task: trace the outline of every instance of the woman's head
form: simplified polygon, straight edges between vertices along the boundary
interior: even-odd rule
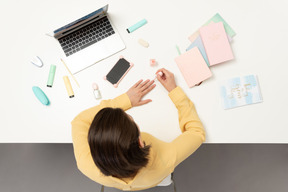
[[[139,140],[140,132],[136,124],[122,109],[118,108],[104,108],[97,113],[90,127],[88,135],[88,140],[90,148],[91,154],[96,165],[104,175],[108,176],[112,176],[120,178],[124,178],[131,177],[135,176],[139,170],[147,165],[150,146],[140,147]]]

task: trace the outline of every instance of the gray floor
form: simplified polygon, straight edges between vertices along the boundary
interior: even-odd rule
[[[195,153],[177,167],[174,174],[177,190],[179,192],[264,192],[288,192],[288,145],[269,144],[243,144],[239,145],[233,144],[205,144]],[[100,185],[90,180],[80,173],[76,167],[71,144],[0,144],[0,192],[59,192],[95,192],[100,191]],[[156,192],[173,191],[173,186],[167,187],[158,187],[147,190],[144,192]],[[118,192],[119,190],[108,188],[104,190],[108,192]]]

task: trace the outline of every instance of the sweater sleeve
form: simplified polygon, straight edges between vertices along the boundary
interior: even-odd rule
[[[205,141],[205,132],[202,124],[199,118],[194,105],[191,101],[186,95],[180,87],[177,87],[169,93],[169,96],[178,110],[179,124],[182,134],[172,141],[171,146],[176,152],[176,158],[175,167],[184,160],[188,157],[199,148],[201,144]]]
[[[88,142],[88,134],[90,126],[96,114],[102,109],[107,107],[118,108],[122,108],[123,110],[127,110],[132,107],[131,104],[130,100],[127,94],[123,94],[111,100],[103,100],[99,105],[86,110],[77,115],[71,123],[72,127],[72,139],[73,141],[74,153],[78,167],[79,167],[80,164],[85,164],[86,158],[80,158],[89,156],[90,152],[90,148]]]

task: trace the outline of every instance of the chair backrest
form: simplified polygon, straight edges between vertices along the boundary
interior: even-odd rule
[[[168,186],[173,183],[173,181],[171,177],[171,174],[169,174],[162,182],[157,185],[158,186]]]
[[[172,184],[173,182],[173,178],[171,177],[174,177],[170,174],[163,180],[161,180],[163,181],[156,186],[168,186]],[[101,192],[104,192],[104,185],[101,185]],[[174,182],[174,192],[176,192],[176,187]]]

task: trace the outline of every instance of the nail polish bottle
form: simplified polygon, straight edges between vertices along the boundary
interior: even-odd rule
[[[93,92],[96,100],[97,98],[97,100],[100,99],[101,99],[101,95],[98,85],[95,83],[92,84]]]

